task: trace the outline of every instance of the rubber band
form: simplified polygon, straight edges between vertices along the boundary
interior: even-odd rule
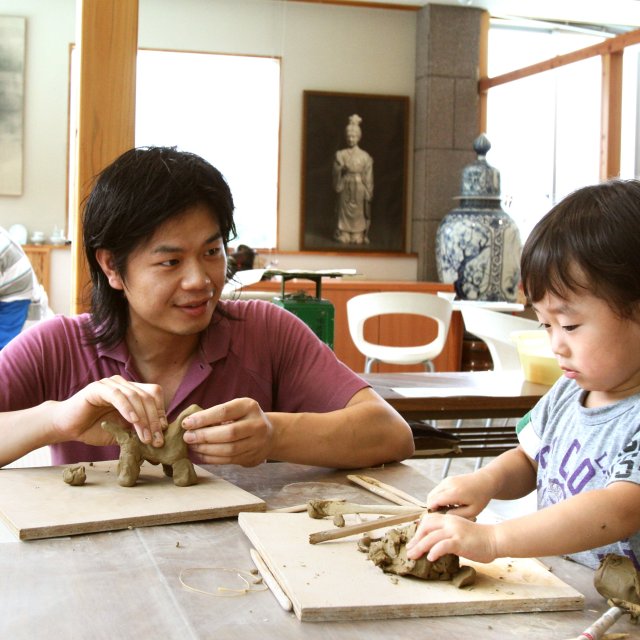
[[[253,574],[252,572],[235,568],[217,567],[196,567],[192,568],[182,569],[179,575],[179,580],[182,586],[188,590],[206,595],[217,597],[234,597],[246,595],[247,593],[264,591],[268,589],[267,585],[263,584],[262,578],[258,575]],[[241,581],[245,583],[246,587],[240,589],[224,586],[217,586],[216,592],[210,591],[193,586],[185,581],[185,576],[198,572],[215,572],[234,573]],[[260,588],[254,588],[257,584]]]

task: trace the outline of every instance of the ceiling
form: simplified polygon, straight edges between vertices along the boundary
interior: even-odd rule
[[[575,24],[612,25],[636,28],[640,27],[640,0],[434,0],[374,0],[350,0],[347,4],[364,4],[369,6],[379,4],[386,6],[394,5],[418,8],[431,3],[478,7],[489,11],[493,17],[517,17]]]

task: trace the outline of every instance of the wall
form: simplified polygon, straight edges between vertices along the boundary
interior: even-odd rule
[[[282,89],[279,248],[284,251],[297,251],[299,236],[302,123],[302,91],[307,89],[343,92],[408,95],[413,105],[415,70],[416,12],[265,0],[140,0],[139,29],[139,47],[280,56],[282,60]],[[27,17],[24,192],[21,197],[0,196],[0,225],[7,227],[19,221],[31,231],[39,229],[50,235],[54,225],[64,226],[66,218],[66,183],[68,92],[68,51],[75,32],[75,0],[0,0],[0,15],[18,15]],[[352,258],[345,255],[340,267],[355,266],[368,277],[381,277],[381,258]],[[417,268],[415,258],[402,258],[393,270],[393,277],[414,280]],[[312,254],[305,254],[306,268],[324,268],[314,264]],[[408,189],[410,218],[411,180]],[[252,142],[243,140],[239,131],[239,144]]]
[[[0,196],[0,224],[6,228],[16,223],[24,224],[30,231],[41,230],[50,235],[55,224],[61,227],[65,224],[66,206],[66,180],[69,44],[74,40],[75,16],[75,0],[0,0],[0,15],[26,17],[26,46],[23,196]]]

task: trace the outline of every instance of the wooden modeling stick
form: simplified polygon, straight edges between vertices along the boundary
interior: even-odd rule
[[[265,583],[269,588],[276,599],[282,608],[287,611],[292,611],[292,603],[284,591],[280,586],[276,579],[260,555],[255,549],[251,548],[250,553],[251,557],[259,571]]]
[[[426,509],[427,505],[409,494],[395,487],[386,484],[372,477],[359,474],[353,474],[346,476],[349,480],[375,494],[385,498],[390,501],[400,505],[414,505]]]
[[[309,543],[314,544],[346,537],[357,534],[366,532],[377,529],[413,521],[421,517],[425,510],[378,519],[364,523],[313,533],[309,535]]]
[[[307,503],[307,512],[310,517],[316,519],[339,515],[364,514],[392,515],[411,514],[415,512],[415,507],[408,505],[366,505],[348,502],[344,500],[312,500]]]

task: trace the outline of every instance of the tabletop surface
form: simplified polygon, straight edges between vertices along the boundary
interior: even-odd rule
[[[209,596],[184,589],[178,578],[184,569],[209,567],[251,569],[250,545],[234,517],[210,522],[159,526],[26,542],[18,542],[0,530],[0,636],[4,638],[151,638],[176,639],[208,638],[245,640],[250,637],[307,640],[448,637],[559,639],[575,637],[608,608],[592,586],[593,571],[560,558],[543,558],[558,577],[585,595],[584,611],[483,615],[328,623],[300,622],[293,613],[283,610],[269,591],[227,598]],[[212,472],[264,499],[269,508],[288,506],[319,497],[341,497],[362,502],[376,503],[385,501],[348,482],[347,472],[283,463],[268,463],[249,469],[232,466],[206,468]],[[419,497],[425,495],[434,483],[406,464],[394,464],[364,472]],[[612,631],[638,632],[625,618],[617,622]]]
[[[471,418],[512,417],[522,415],[534,406],[537,401],[549,390],[549,386],[526,381],[520,372],[503,372],[481,371],[476,372],[392,373],[361,374],[363,378],[369,382],[376,391],[405,417],[417,419],[430,418]]]

